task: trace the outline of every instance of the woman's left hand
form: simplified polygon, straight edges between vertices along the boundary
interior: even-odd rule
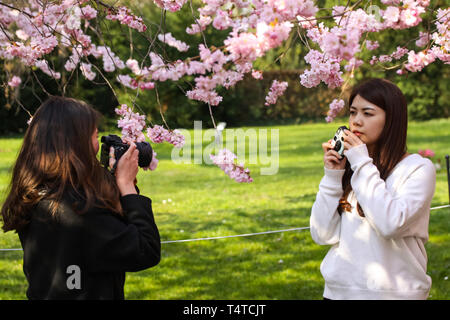
[[[364,144],[364,143],[359,137],[349,130],[345,130],[344,133],[344,150],[348,150],[359,145]]]

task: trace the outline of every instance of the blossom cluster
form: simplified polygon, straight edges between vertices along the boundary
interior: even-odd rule
[[[21,83],[22,82],[20,77],[16,76],[13,76],[8,82],[8,86],[13,87],[13,88],[18,87]]]
[[[343,82],[342,76],[342,72],[340,68],[340,60],[316,50],[311,50],[305,57],[305,61],[313,67],[309,70],[306,70],[300,77],[300,83],[307,88],[311,88],[319,85],[322,80],[325,83],[331,88],[335,88],[341,86]]]
[[[396,72],[399,74],[404,74],[408,71],[413,72],[418,72],[438,58],[446,64],[450,63],[450,56],[449,52],[450,48],[450,8],[442,9],[437,9],[435,23],[436,31],[432,33],[419,31],[419,35],[415,43],[416,47],[427,47],[419,52],[402,47],[398,47],[396,52],[388,55],[373,56],[369,64],[390,62],[394,59],[398,60],[407,54],[407,61],[403,62],[403,67]],[[400,29],[415,26],[421,21],[420,14],[424,12],[425,8],[429,5],[429,1],[402,1],[397,3],[398,7],[394,6],[389,6],[383,13],[383,18],[385,19],[384,28]],[[428,47],[430,43],[434,45]],[[396,3],[387,3],[391,5]]]
[[[61,73],[54,70],[49,66],[49,62],[47,60],[43,60],[43,59],[41,60],[37,60],[34,65],[38,68],[43,72],[49,76],[55,79],[60,79],[61,77]]]
[[[409,71],[414,72],[418,72],[437,59],[439,59],[447,64],[450,64],[450,9],[448,8],[444,10],[440,9],[437,10],[437,18],[435,23],[437,31],[432,34],[422,33],[419,34],[419,38],[416,42],[416,46],[424,46],[428,44],[431,39],[434,41],[434,45],[429,49],[425,49],[419,52],[416,52],[412,50],[408,52],[408,60],[404,67]]]
[[[268,94],[265,99],[265,105],[267,106],[271,104],[275,104],[279,96],[283,95],[284,92],[288,86],[288,82],[280,82],[276,80],[274,80],[272,84]]]
[[[145,116],[138,113],[134,113],[126,104],[122,104],[120,108],[116,108],[115,111],[120,117],[118,121],[118,127],[122,129],[122,139],[137,142],[142,142],[146,140],[143,131],[146,125],[145,120]],[[148,136],[153,143],[161,143],[165,141],[170,143],[178,148],[182,148],[185,142],[185,138],[179,130],[168,130],[159,125],[155,125],[152,127],[148,127],[146,131]]]
[[[157,167],[159,160],[156,158],[157,154],[154,150],[153,148],[152,150],[152,159],[150,165],[148,167],[144,167],[143,170],[145,171],[149,169],[152,171],[154,171]]]
[[[408,49],[403,47],[398,46],[394,52],[388,55],[380,55],[378,58],[377,56],[373,56],[370,62],[370,64],[381,63],[391,62],[392,61],[401,59],[404,55],[408,53]]]
[[[344,108],[345,104],[344,100],[340,99],[334,99],[329,106],[330,108],[327,114],[326,121],[328,122],[332,122],[341,110]]]
[[[147,90],[154,89],[155,85],[154,82],[148,81],[149,82],[144,81],[140,81],[133,78],[129,75],[120,75],[118,76],[117,77],[117,81],[126,87],[130,88],[131,89],[135,89],[139,88],[143,90]]]
[[[232,179],[240,183],[246,182],[249,183],[254,181],[250,176],[250,172],[248,168],[244,169],[243,164],[235,164],[235,160],[237,156],[226,148],[220,150],[217,155],[210,155],[210,159],[212,160],[214,164],[218,166]]]
[[[187,0],[154,0],[154,3],[160,8],[168,10],[172,12],[175,12],[181,9],[181,7],[185,4]]]
[[[147,128],[147,135],[153,143],[161,143],[165,141],[173,145],[174,147],[181,148],[183,147],[185,142],[185,138],[181,132],[177,129],[170,131],[159,125],[155,125],[152,127]]]
[[[90,36],[84,32],[82,26],[89,26],[89,21],[97,17],[98,11],[88,4],[86,0],[67,0],[42,4],[34,0],[29,0],[16,10],[11,6],[0,6],[0,23],[2,27],[0,34],[0,59],[12,60],[17,59],[26,66],[38,68],[51,77],[57,79],[61,79],[61,73],[53,69],[44,57],[58,47],[67,48],[71,54],[67,59],[63,68],[70,73],[78,67],[82,75],[89,80],[94,80],[96,76],[91,63],[88,59],[89,55],[103,60],[103,69],[106,73],[126,68],[124,62],[107,46],[96,46]],[[143,33],[147,28],[140,17],[133,15],[129,9],[125,7],[115,8],[108,6],[106,19],[120,22]],[[153,88],[153,83],[143,81],[132,88],[149,89]]]
[[[388,6],[385,10],[381,12],[384,20],[384,28],[403,29],[413,27],[418,25],[422,20],[420,16],[423,12],[424,13],[430,2],[429,0],[404,0],[402,1],[381,1],[387,4],[395,4],[392,6]]]
[[[141,142],[145,141],[145,137],[142,132],[145,126],[145,116],[133,112],[126,104],[122,104],[119,108],[115,108],[115,113],[122,117],[118,120],[118,127],[122,129],[122,140],[125,142],[129,141],[136,142]],[[149,170],[155,170],[157,166],[159,161],[156,157],[157,153],[152,149],[152,160],[148,167],[143,167],[144,171]]]
[[[167,33],[165,34],[160,34],[158,35],[158,39],[162,42],[163,42],[177,49],[178,51],[183,52],[187,51],[189,48],[189,46],[185,43],[174,38],[171,33]]]
[[[369,13],[361,9],[346,11],[348,7],[338,6],[333,7],[333,13],[336,24],[333,28],[325,27],[322,22],[317,25],[313,23],[308,24],[302,23],[300,24],[308,30],[307,35],[311,40],[319,45],[321,52],[311,49],[304,60],[311,65],[311,69],[304,72],[301,76],[301,84],[308,88],[317,86],[322,80],[331,88],[340,87],[343,83],[340,70],[343,63],[345,71],[352,71],[362,65],[363,61],[356,56],[362,50],[360,44],[363,34],[373,33],[388,29],[404,29],[416,26],[422,21],[421,15],[425,12],[430,3],[430,0],[382,0],[383,4],[388,5],[385,9]],[[396,52],[388,55],[373,56],[369,64],[390,62],[394,59],[399,60],[408,53],[407,60],[396,73],[403,74],[407,71],[418,72],[438,58],[446,63],[450,62],[450,57],[448,53],[449,25],[448,9],[438,9],[436,23],[437,31],[430,35],[421,31],[415,45],[422,47],[428,44],[433,39],[435,46],[420,52],[410,51],[403,47],[398,47]],[[380,44],[376,41],[366,40],[366,49],[370,51],[379,48]]]
[[[115,108],[115,113],[122,117],[118,120],[118,127],[122,129],[122,139],[129,140],[136,142],[141,142],[145,141],[145,137],[142,132],[145,126],[145,115],[139,115],[138,113],[134,113],[126,104],[122,104],[119,108]]]
[[[123,6],[113,10],[110,9],[108,14],[106,17],[106,19],[114,21],[116,20],[118,21],[122,24],[127,25],[131,28],[138,30],[139,32],[143,32],[146,31],[147,27],[143,22],[143,19],[132,14],[130,9],[126,7]]]

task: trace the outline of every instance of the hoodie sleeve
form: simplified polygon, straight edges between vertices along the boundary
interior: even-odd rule
[[[313,240],[320,245],[332,245],[339,242],[340,234],[341,218],[337,210],[339,199],[343,196],[342,180],[345,170],[333,170],[324,168],[325,174],[319,185],[319,190],[312,208],[310,220],[310,230]]]
[[[86,226],[87,232],[87,237],[85,245],[88,251],[87,262],[88,267],[91,272],[118,272],[137,271],[152,267],[159,263],[161,247],[159,232],[154,220],[151,201],[150,199],[144,196],[135,194],[129,194],[120,198],[121,203],[126,215],[126,219],[122,219],[109,213],[104,211],[93,212],[88,214]]]
[[[352,188],[360,205],[364,211],[366,217],[373,228],[384,238],[389,239],[407,236],[413,224],[422,219],[428,220],[430,207],[435,188],[436,175],[434,165],[427,159],[421,159],[421,161],[407,163],[409,167],[405,171],[406,176],[404,182],[393,190],[388,188],[384,180],[381,178],[378,170],[369,156],[367,148],[365,144],[352,148],[345,153],[353,171],[351,182]],[[428,227],[427,222],[425,227]]]

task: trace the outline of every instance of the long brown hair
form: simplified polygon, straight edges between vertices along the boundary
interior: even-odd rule
[[[52,96],[41,105],[36,112],[25,134],[18,157],[13,169],[9,192],[1,210],[4,231],[14,230],[18,231],[28,224],[30,220],[30,210],[40,201],[45,198],[50,200],[50,212],[54,217],[64,196],[70,194],[80,201],[74,201],[71,206],[78,214],[84,214],[94,205],[111,211],[116,214],[123,215],[120,203],[120,193],[114,178],[111,173],[102,167],[96,156],[92,141],[92,137],[102,115],[86,103],[74,99]],[[85,203],[84,207],[79,210],[80,203]]]
[[[407,151],[406,143],[408,120],[406,99],[401,91],[396,85],[389,81],[384,79],[370,79],[355,87],[352,91],[349,98],[349,107],[351,106],[354,99],[357,95],[384,110],[386,114],[384,127],[382,132],[374,147],[372,157],[374,165],[379,169],[381,179],[385,180]],[[349,210],[349,204],[347,201],[347,197],[352,190],[351,183],[351,179],[353,172],[348,161],[347,161],[344,175],[342,179],[342,185],[344,192],[343,196],[340,200],[338,209],[339,213]],[[357,207],[359,215],[364,217],[363,211],[358,202]]]

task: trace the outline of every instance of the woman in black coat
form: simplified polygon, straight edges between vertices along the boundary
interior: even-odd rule
[[[51,97],[37,110],[25,135],[21,149],[14,167],[8,194],[1,210],[4,232],[14,230],[18,232],[24,253],[23,269],[29,284],[26,296],[30,299],[124,299],[125,272],[139,271],[157,265],[160,260],[160,236],[154,220],[150,198],[138,194],[135,184],[138,168],[138,151],[135,144],[131,142],[128,151],[120,158],[114,176],[100,164],[96,156],[99,148],[97,130],[100,114],[84,102],[69,98]]]

